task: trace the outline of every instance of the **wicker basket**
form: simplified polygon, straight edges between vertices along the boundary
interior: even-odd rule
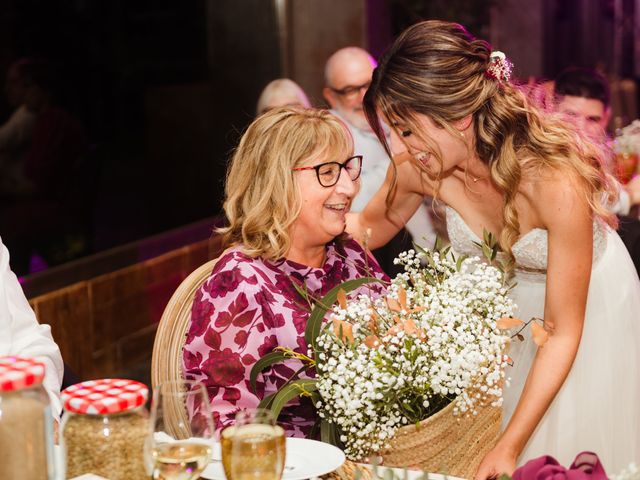
[[[488,406],[479,408],[476,416],[465,417],[453,415],[454,404],[450,404],[442,410],[416,425],[409,425],[398,430],[386,449],[381,452],[384,465],[392,467],[417,468],[432,473],[439,473],[464,478],[473,478],[482,459],[496,443],[501,431],[501,408]]]

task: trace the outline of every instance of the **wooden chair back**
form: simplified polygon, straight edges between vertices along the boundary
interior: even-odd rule
[[[170,299],[161,317],[155,338],[152,355],[151,378],[153,388],[166,381],[183,379],[182,366],[182,350],[186,339],[186,335],[190,320],[193,301],[197,291],[204,283],[210,275],[217,260],[216,258],[204,264],[191,273],[179,286]],[[173,404],[165,402],[164,407],[165,422],[170,431],[172,425],[188,424],[188,417],[186,406],[177,402]]]

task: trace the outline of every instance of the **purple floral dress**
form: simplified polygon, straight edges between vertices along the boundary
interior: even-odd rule
[[[244,408],[256,407],[262,398],[274,392],[302,366],[298,360],[291,359],[265,370],[257,379],[257,396],[249,385],[250,371],[257,360],[278,346],[287,347],[304,354],[308,353],[304,333],[310,310],[308,302],[298,293],[293,284],[304,285],[313,297],[321,299],[331,288],[346,280],[370,275],[389,281],[372,256],[368,255],[353,239],[341,243],[337,241],[327,245],[327,257],[323,268],[313,268],[284,259],[274,262],[245,255],[240,247],[231,248],[217,262],[209,278],[196,294],[193,305],[191,322],[183,351],[183,366],[185,378],[202,382],[206,388],[212,405],[216,431],[232,423],[236,412]],[[283,410],[277,422],[286,429],[288,436],[308,437],[315,420],[315,412],[309,400],[291,401]],[[359,288],[349,296],[361,293],[380,295],[384,290],[384,284],[374,283]],[[299,377],[308,378],[314,372],[305,372]],[[197,405],[190,414],[199,415]]]

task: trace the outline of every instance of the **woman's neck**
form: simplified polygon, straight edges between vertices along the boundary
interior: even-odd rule
[[[476,157],[475,156],[467,160],[464,164],[457,167],[457,169],[464,178],[475,184],[481,181],[490,179],[490,170],[488,166]]]
[[[325,245],[314,247],[307,247],[303,248],[293,245],[285,255],[285,259],[314,268],[321,268],[324,264],[326,260],[326,247]]]

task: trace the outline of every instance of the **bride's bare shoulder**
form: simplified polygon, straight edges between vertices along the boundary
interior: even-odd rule
[[[569,169],[543,168],[538,171],[536,175],[527,175],[521,180],[520,191],[544,224],[545,218],[566,215],[584,209],[585,198],[583,190],[584,186],[578,173]]]

